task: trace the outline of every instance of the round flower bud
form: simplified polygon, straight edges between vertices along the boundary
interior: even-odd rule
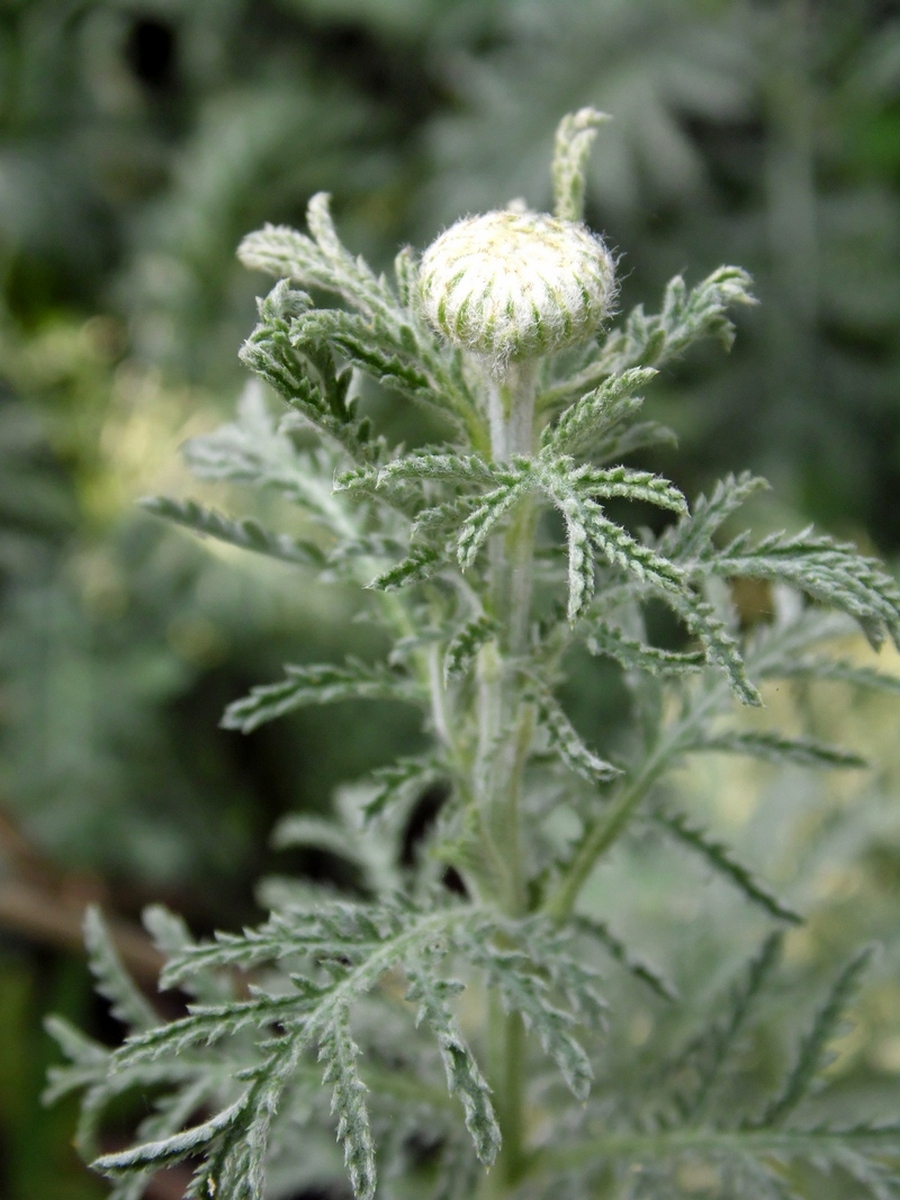
[[[428,320],[454,344],[490,360],[496,368],[510,361],[540,356],[578,342],[594,334],[610,310],[615,290],[613,258],[603,242],[581,224],[527,211],[500,210],[458,221],[427,249],[421,262],[420,293],[423,310]]]

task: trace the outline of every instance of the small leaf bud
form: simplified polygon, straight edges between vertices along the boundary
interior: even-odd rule
[[[611,310],[615,290],[613,257],[602,241],[581,224],[533,212],[501,210],[457,221],[426,250],[421,263],[420,294],[425,317],[455,345],[486,358],[496,370],[508,363],[547,354],[591,337]]]

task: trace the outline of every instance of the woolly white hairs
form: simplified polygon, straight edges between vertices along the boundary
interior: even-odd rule
[[[603,242],[580,224],[537,213],[500,210],[458,221],[427,249],[421,263],[420,292],[425,315],[453,344],[487,358],[496,369],[508,361],[540,356],[593,335],[610,310],[615,288],[613,258]]]

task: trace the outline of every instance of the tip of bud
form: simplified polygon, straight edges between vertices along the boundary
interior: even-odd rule
[[[420,293],[424,315],[451,343],[488,359],[493,365],[540,356],[584,340],[595,332],[610,311],[615,292],[614,262],[604,243],[581,224],[537,213],[506,209],[462,219],[444,233],[426,250],[421,264]]]

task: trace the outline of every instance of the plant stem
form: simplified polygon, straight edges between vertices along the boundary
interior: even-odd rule
[[[507,531],[493,536],[489,549],[489,602],[499,630],[496,640],[485,645],[479,653],[477,707],[479,738],[475,791],[480,797],[483,830],[495,859],[503,863],[503,877],[496,892],[508,916],[520,916],[527,907],[519,812],[523,776],[535,729],[534,707],[520,700],[520,662],[529,645],[536,507],[528,497],[521,502]],[[504,1014],[497,994],[488,997],[490,1073],[502,1135],[501,1154],[485,1181],[485,1197],[505,1197],[520,1177],[526,1156],[525,1137],[525,1029],[519,1013]],[[488,388],[488,412],[494,460],[500,462],[532,453],[535,372],[532,364],[512,364],[501,378],[491,378]]]
[[[572,860],[557,886],[543,903],[542,911],[558,923],[564,921],[573,910],[579,894],[597,862],[624,831],[638,806],[673,759],[690,746],[691,734],[700,726],[707,715],[721,702],[722,686],[713,689],[680,720],[665,732],[632,779],[624,784],[609,812],[587,830]]]
[[[554,920],[561,922],[571,913],[581,889],[592,871],[597,861],[618,837],[627,824],[637,805],[646,794],[659,772],[648,771],[646,767],[623,789],[611,811],[603,819],[588,830],[560,883],[544,904],[543,911]]]

